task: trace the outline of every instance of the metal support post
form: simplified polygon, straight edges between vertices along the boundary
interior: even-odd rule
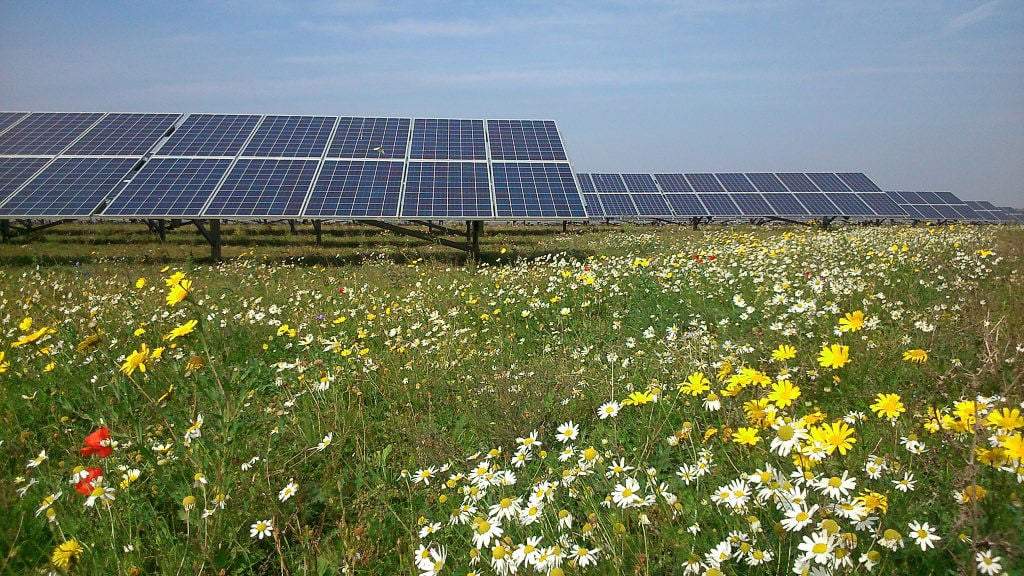
[[[2,236],[3,242],[8,242],[10,238],[10,221],[5,219],[0,221],[0,232],[2,232]]]
[[[294,219],[289,219],[288,221],[290,233],[292,234],[296,234],[296,223]]]
[[[313,227],[316,237],[316,245],[318,246],[322,245],[322,222],[319,220],[313,220],[312,223]]]

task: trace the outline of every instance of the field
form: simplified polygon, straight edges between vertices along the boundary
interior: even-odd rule
[[[488,228],[480,261],[470,263],[454,251],[360,229],[330,228],[321,247],[280,227],[225,228],[224,264],[207,263],[208,248],[193,230],[178,230],[162,245],[143,229],[97,225],[56,228],[0,245],[0,423],[0,512],[0,574],[847,574],[1024,574],[1024,230],[998,227],[843,227],[827,232],[805,228],[679,227]]]

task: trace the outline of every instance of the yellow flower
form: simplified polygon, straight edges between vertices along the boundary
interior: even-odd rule
[[[681,391],[692,396],[698,396],[709,390],[709,386],[710,382],[702,372],[694,372],[689,375],[685,384],[682,386]]]
[[[30,317],[25,317],[19,325],[19,329],[23,331],[28,331],[31,327],[34,320]]]
[[[780,344],[771,354],[771,358],[776,361],[785,361],[794,358],[796,354],[796,350],[793,346],[785,344]]]
[[[788,380],[783,381],[773,384],[773,392],[769,394],[768,399],[773,402],[780,408],[784,408],[791,405],[793,401],[801,395],[800,387],[794,385]]]
[[[146,279],[143,277],[139,277],[135,284],[135,287],[139,289],[145,287],[146,283]]]
[[[1016,434],[1007,437],[1002,443],[1002,446],[1005,450],[1005,455],[1019,462],[1024,462],[1024,437],[1020,434]]]
[[[22,336],[17,340],[11,344],[11,348],[20,347],[20,346],[34,342],[47,334],[52,334],[57,331],[48,327],[43,327],[30,334],[26,334]]]
[[[639,406],[654,401],[656,397],[650,392],[645,392],[633,391],[627,399],[623,400],[622,405],[632,405]]]
[[[173,285],[166,297],[166,302],[168,306],[173,306],[179,303],[183,300],[190,294],[192,286],[192,281],[183,279],[178,283]]]
[[[834,369],[844,367],[849,361],[849,347],[838,344],[834,344],[830,346],[823,345],[817,360],[820,366]]]
[[[843,318],[839,320],[839,328],[841,332],[855,332],[860,330],[864,326],[865,320],[865,315],[860,309],[851,313],[847,313]]]
[[[876,395],[876,402],[870,406],[870,409],[876,413],[879,418],[885,417],[891,420],[895,420],[902,413],[906,411],[899,395],[895,394],[884,394],[880,393]]]
[[[88,336],[79,343],[76,348],[78,352],[83,352],[88,351],[96,347],[100,339],[99,334],[93,334]]]
[[[146,344],[143,343],[140,349],[132,352],[121,366],[120,371],[129,377],[137,369],[144,373],[146,371],[145,362],[149,356],[149,350]]]
[[[819,427],[812,428],[811,433],[812,439],[819,441],[825,444],[827,448],[827,453],[831,453],[838,449],[841,455],[845,455],[851,448],[856,439],[852,437],[854,430],[843,421],[839,421],[832,424],[824,424]]]
[[[10,363],[4,360],[6,352],[4,351],[0,351],[0,374],[5,372],[10,368]]]
[[[162,338],[166,340],[172,341],[177,338],[192,333],[197,324],[197,320],[193,319],[175,328],[169,333]]]
[[[855,499],[863,504],[869,513],[877,509],[884,514],[888,512],[888,500],[886,495],[871,491],[865,491]]]
[[[185,275],[183,272],[178,271],[168,277],[165,281],[167,287],[172,287],[180,283],[184,279]]]
[[[906,350],[903,355],[903,360],[909,362],[921,364],[926,363],[928,359],[928,352],[922,349]]]
[[[72,539],[59,544],[54,550],[51,557],[51,563],[56,567],[62,570],[68,570],[73,566],[84,551],[84,549],[77,540]]]
[[[761,439],[758,434],[758,429],[751,427],[742,427],[732,434],[732,442],[742,444],[753,446],[757,444]]]
[[[989,427],[1010,430],[1015,430],[1024,426],[1024,418],[1022,418],[1020,410],[1016,408],[1004,408],[1001,410],[994,410],[987,415],[986,423]],[[2,360],[2,353],[0,353],[0,360]]]
[[[144,328],[140,327],[134,331],[133,335],[136,337],[140,336],[146,333],[146,331]]]

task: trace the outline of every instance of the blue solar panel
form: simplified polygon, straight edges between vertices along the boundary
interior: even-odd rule
[[[866,204],[867,204],[874,213],[880,216],[893,217],[904,217],[908,214],[900,206],[885,194],[880,193],[860,193],[856,195]]]
[[[137,160],[129,158],[58,158],[41,172],[19,191],[8,199],[0,209],[0,215],[18,217],[64,217],[87,216],[93,213],[133,168]]]
[[[807,173],[806,176],[811,179],[818,188],[824,192],[849,192],[850,188],[839,178],[834,173]]]
[[[583,201],[572,174],[569,164],[564,162],[540,163],[513,163],[499,162],[492,165],[497,213],[497,217],[526,218],[557,218],[562,219],[586,217]]]
[[[161,156],[236,156],[259,122],[260,117],[256,115],[197,114],[191,114],[156,153]]]
[[[844,216],[871,216],[875,214],[868,205],[863,202],[856,194],[850,193],[835,192],[827,194],[829,198],[839,209],[839,215]]]
[[[686,179],[684,174],[676,173],[654,174],[654,176],[664,193],[692,193],[693,189]]]
[[[266,116],[243,151],[242,156],[254,157],[321,158],[335,123],[335,117],[321,116]]]
[[[773,173],[747,173],[746,176],[759,192],[766,193],[770,192],[781,193],[789,191],[784,184]]]
[[[305,217],[397,217],[404,162],[388,161],[374,161],[326,160],[318,175],[303,215]]]
[[[417,159],[485,160],[486,154],[483,120],[429,119],[415,119],[413,124],[412,145],[410,157]]]
[[[745,216],[771,216],[776,214],[768,203],[760,194],[754,193],[732,193],[731,197]]]
[[[954,210],[952,206],[948,205],[933,205],[932,207],[939,213],[942,218],[947,219],[951,219],[955,220],[960,219],[960,215]]]
[[[601,204],[599,196],[596,194],[584,194],[584,200],[587,213],[589,217],[602,217],[606,215]]]
[[[934,194],[939,197],[942,203],[949,204],[961,204],[964,202],[961,200],[951,192],[935,192]]]
[[[405,217],[445,218],[493,217],[487,163],[455,162],[410,162],[402,204],[401,215]]]
[[[543,160],[547,161],[566,160],[566,155],[554,121],[526,120],[487,120],[487,126],[492,160]]]
[[[584,193],[595,193],[596,191],[590,174],[582,173],[577,173],[577,179],[579,183],[580,190]]]
[[[610,217],[619,216],[634,216],[638,215],[638,211],[629,194],[623,193],[608,193],[600,195],[601,201],[605,214]]]
[[[632,199],[637,209],[638,215],[642,216],[668,218],[674,215],[665,198],[659,193],[642,193],[638,194],[632,194]]]
[[[146,114],[119,113],[107,115],[66,151],[66,155],[99,155],[140,157],[147,153],[168,131],[179,118],[181,114]]]
[[[786,186],[790,192],[819,192],[819,190],[809,178],[803,173],[777,173],[776,175]]]
[[[148,160],[126,187],[102,213],[106,216],[172,217],[197,217],[201,215],[202,209],[231,165],[230,159],[171,158],[155,158]]]
[[[696,194],[711,215],[716,216],[741,216],[742,213],[731,198],[729,194],[721,193],[712,193],[708,194]]]
[[[954,204],[950,206],[965,220],[972,221],[982,220],[982,216],[973,209],[965,204]]]
[[[47,158],[0,158],[0,204],[9,195],[26,182],[41,168],[50,160]]]
[[[715,175],[724,188],[728,192],[747,192],[752,193],[757,191],[747,178],[742,173],[719,173]]]
[[[100,113],[34,113],[29,116],[0,135],[0,155],[57,155],[104,115]]]
[[[987,201],[978,201],[977,204],[981,206],[982,209],[990,211],[994,211],[997,209],[996,208],[991,202]]]
[[[941,214],[938,212],[934,206],[921,204],[923,205],[914,205],[914,207],[918,212],[922,218],[932,220],[936,220],[941,218]]]
[[[681,217],[696,217],[708,215],[708,211],[694,194],[670,193],[672,194],[665,194],[666,199],[676,216]]]
[[[911,219],[921,219],[925,218],[919,211],[916,206],[910,205],[901,205],[901,208],[906,211],[906,212]]]
[[[926,204],[930,204],[934,205],[939,204],[943,204],[945,203],[939,195],[933,192],[927,191],[919,191],[915,194]]]
[[[338,122],[337,130],[326,157],[335,158],[405,159],[411,120],[404,118],[379,118],[341,117]]]
[[[906,200],[897,192],[893,191],[884,192],[888,198],[892,201],[901,206],[907,204]]]
[[[314,178],[319,160],[240,159],[230,171],[205,211],[204,216],[248,217],[253,216],[298,216]]]
[[[686,177],[695,192],[702,193],[712,193],[725,191],[713,174],[704,173],[699,174],[687,173]]]
[[[658,193],[660,192],[653,178],[650,174],[621,174],[622,177],[629,192],[634,193]]]
[[[781,216],[806,216],[810,214],[808,212],[792,193],[767,193],[762,195],[776,213]]]
[[[905,203],[918,205],[919,204],[929,204],[930,202],[925,201],[922,197],[915,192],[911,191],[900,191],[896,193],[902,197]]]
[[[819,193],[796,193],[794,195],[807,210],[810,215],[815,216],[839,216],[842,212],[829,199],[825,194]]]
[[[29,114],[25,112],[0,112],[0,133],[16,123]]]
[[[614,193],[627,192],[626,186],[620,174],[599,174],[595,173],[591,175],[595,188],[598,193]]]
[[[853,192],[871,192],[876,193],[883,191],[863,173],[838,173],[836,174]]]

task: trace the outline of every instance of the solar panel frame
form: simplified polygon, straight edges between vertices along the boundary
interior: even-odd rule
[[[792,193],[786,192],[770,192],[762,194],[765,200],[772,208],[778,216],[787,217],[805,217],[810,215],[806,208],[802,205]]]
[[[0,111],[0,135],[9,128],[17,123],[29,115],[29,112]]]
[[[789,191],[783,182],[773,173],[747,173],[746,177],[755,187],[759,192],[766,193],[784,193]]]
[[[882,193],[861,192],[863,193],[855,193],[859,199],[865,203],[876,215],[894,218],[904,218],[909,214],[888,196]]]
[[[686,173],[685,176],[694,191],[698,193],[724,193],[726,190],[712,173]]]
[[[262,118],[260,115],[236,114],[190,114],[159,149],[155,151],[155,156],[162,157],[176,156],[193,157],[236,157],[259,125]]]
[[[693,188],[687,180],[684,173],[660,173],[652,175],[664,193],[694,193]]]
[[[928,202],[923,198],[916,192],[910,191],[900,191],[895,193],[899,194],[902,197],[905,203],[910,204],[918,205],[925,204],[931,204],[931,202]]]
[[[942,219],[942,215],[938,211],[934,205],[921,204],[919,205],[914,205],[914,207],[922,217],[923,219],[932,220]]]
[[[628,190],[621,174],[615,173],[590,173],[594,186],[597,193],[627,193]]]
[[[601,203],[606,216],[611,217],[634,216],[638,216],[639,214],[630,194],[624,192],[620,193],[604,193],[600,194]]]
[[[673,218],[675,215],[665,198],[661,193],[632,193],[631,198],[637,210],[637,214],[642,217],[663,218]]]
[[[288,159],[240,158],[232,167],[203,210],[203,217],[242,218],[285,217],[298,217],[314,179],[319,160]]]
[[[807,210],[809,215],[816,217],[833,217],[841,215],[839,208],[832,202],[826,194],[819,192],[797,192],[793,194]]]
[[[52,159],[45,157],[0,157],[0,205],[20,187],[26,183]]]
[[[688,193],[666,193],[665,198],[672,209],[676,217],[701,217],[710,215],[708,211],[696,194]]]
[[[142,157],[159,142],[182,116],[178,113],[110,113],[105,116],[65,150],[63,155],[88,156],[121,156]]]
[[[567,156],[555,123],[550,120],[487,120],[488,141],[491,161],[520,161],[529,160],[540,161],[567,161]]]
[[[747,178],[743,173],[716,173],[715,176],[718,180],[726,192],[735,193],[756,193],[757,189]]]
[[[768,217],[777,215],[770,205],[761,194],[755,192],[753,193],[731,193],[730,196],[744,216],[755,217]]]
[[[820,189],[803,173],[775,173],[775,175],[786,187],[788,191],[796,193],[815,192],[820,192]]]
[[[338,119],[334,116],[269,115],[264,117],[240,154],[241,157],[278,158],[321,158],[326,149]]]
[[[915,219],[919,220],[926,218],[918,210],[916,206],[908,204],[904,204],[899,206],[907,212],[909,219]]]
[[[742,217],[743,213],[735,203],[729,193],[698,193],[697,196],[703,205],[707,208],[709,215],[727,217]]]
[[[420,160],[458,160],[463,161],[486,160],[488,156],[483,120],[459,119],[434,119],[416,118],[413,122],[410,151],[408,158]]]
[[[170,158],[153,158],[146,162],[141,169],[100,214],[105,217],[182,218],[197,218],[202,215],[203,209],[232,165],[232,160],[223,158],[205,158],[174,157]]]
[[[493,218],[494,213],[487,162],[453,162],[417,161],[409,163],[400,209],[401,217],[460,219],[470,219]]]
[[[398,217],[405,163],[399,160],[343,160],[327,159],[323,164],[313,184],[309,197],[302,212],[303,218],[338,218],[345,219]]]
[[[836,205],[840,212],[836,215],[845,217],[852,216],[877,216],[877,214],[862,200],[855,194],[851,192],[828,192],[827,194],[830,200]]]
[[[875,193],[884,191],[879,187],[868,177],[864,173],[836,173],[836,176],[840,178],[853,192],[864,192]]]
[[[934,193],[943,203],[948,204],[961,204],[964,202],[954,194],[950,192],[946,191],[939,191]]]
[[[69,113],[47,112],[45,113],[33,113],[0,134],[0,155],[49,156],[57,156],[103,117],[105,113]]]
[[[628,192],[636,194],[639,193],[660,193],[658,185],[651,174],[641,173],[625,173],[621,175]]]
[[[588,193],[583,194],[584,202],[588,217],[595,218],[605,217],[606,215],[600,201],[599,195],[595,193]]]
[[[936,204],[931,207],[938,212],[942,218],[947,219],[956,220],[960,219],[960,215],[955,211],[951,205],[941,204]]]
[[[933,205],[941,205],[945,203],[939,195],[933,192],[927,191],[917,191],[916,194],[921,198],[923,203]]]
[[[570,166],[567,162],[496,162],[491,165],[494,187],[495,212],[497,218],[555,219],[560,220],[586,218],[586,212]]]
[[[806,173],[806,175],[822,192],[850,192],[852,191],[835,173]]]
[[[0,207],[0,216],[11,218],[66,218],[91,216],[103,202],[121,183],[138,162],[132,158],[82,157],[62,157],[54,160],[11,196]]]
[[[982,220],[981,214],[979,214],[965,203],[960,204],[952,204],[951,206],[955,212],[959,214],[962,219],[969,221],[978,221]]]
[[[586,173],[577,173],[577,179],[581,192],[587,194],[596,194],[596,190],[590,174]]]

